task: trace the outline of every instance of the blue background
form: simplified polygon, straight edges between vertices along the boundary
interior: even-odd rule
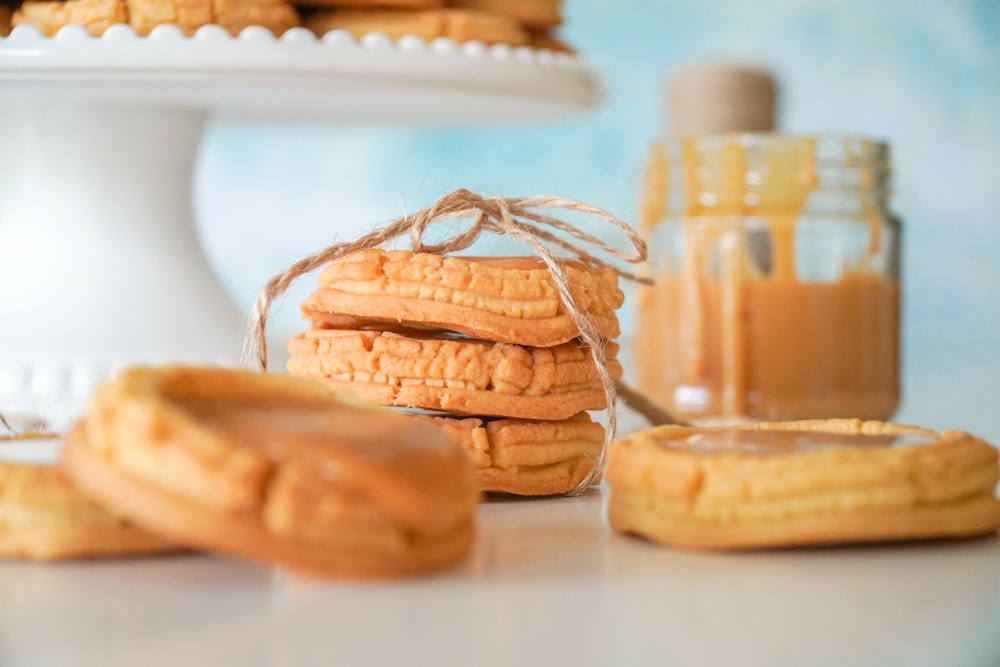
[[[964,428],[1000,442],[1000,76],[1000,3],[995,0],[786,0],[675,2],[667,0],[568,0],[564,38],[576,46],[601,74],[609,97],[596,111],[572,119],[474,128],[337,127],[215,124],[208,132],[196,179],[197,214],[209,256],[234,298],[246,310],[265,279],[304,254],[420,207],[455,187],[508,196],[550,194],[582,199],[631,220],[637,208],[640,170],[650,142],[665,131],[663,83],[673,67],[702,59],[736,59],[770,68],[782,83],[781,128],[792,132],[866,135],[891,141],[895,173],[893,207],[904,221],[904,404],[896,419],[939,428]],[[287,298],[275,321],[275,331],[287,335],[300,328],[296,304],[313,285],[308,277]],[[633,319],[627,303],[623,317],[627,331]]]

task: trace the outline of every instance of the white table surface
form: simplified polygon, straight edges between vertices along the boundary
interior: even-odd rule
[[[482,506],[478,544],[466,565],[449,573],[405,581],[360,584],[304,580],[232,560],[195,555],[125,561],[38,565],[0,561],[0,665],[6,667],[62,665],[140,666],[235,665],[574,665],[843,665],[989,667],[1000,666],[1000,540],[992,538],[961,542],[744,554],[710,554],[670,550],[609,532],[603,517],[603,497],[596,491],[582,498],[494,501]]]

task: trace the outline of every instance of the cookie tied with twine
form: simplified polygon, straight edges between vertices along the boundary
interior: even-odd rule
[[[651,283],[649,279],[627,271],[588,252],[584,247],[595,249],[604,255],[631,264],[639,264],[647,260],[646,244],[636,231],[615,216],[599,208],[577,201],[551,196],[523,198],[487,198],[461,188],[444,196],[422,211],[400,218],[353,241],[335,243],[297,262],[268,281],[256,300],[249,325],[246,354],[249,360],[255,360],[261,371],[266,372],[268,363],[266,329],[271,306],[298,278],[357,251],[377,248],[408,234],[412,252],[444,255],[468,249],[484,234],[505,235],[526,244],[548,269],[563,307],[577,328],[597,370],[607,403],[607,422],[602,450],[593,470],[576,489],[577,494],[590,486],[602,473],[607,449],[616,438],[619,388],[632,398],[635,394],[615,381],[609,369],[604,342],[590,314],[580,309],[572,298],[569,278],[560,263],[560,259],[571,259],[591,269],[610,269],[620,278],[644,284]],[[599,238],[549,214],[557,211],[587,215],[610,225],[628,241],[630,249],[622,251]],[[430,227],[461,220],[471,222],[465,229],[434,243],[425,242],[424,237]],[[661,415],[656,421],[671,421],[668,415]],[[554,250],[564,252],[568,257],[556,257]]]

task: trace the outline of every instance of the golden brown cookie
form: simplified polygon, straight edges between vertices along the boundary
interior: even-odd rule
[[[398,324],[448,330],[483,339],[532,346],[554,346],[579,337],[579,330],[561,304],[552,276],[539,259],[531,257],[450,257],[405,251],[360,250],[330,264],[319,274],[318,287],[301,306],[305,318],[331,327],[351,329]],[[562,262],[576,306],[591,317],[604,340],[616,337],[619,331],[615,310],[622,305],[624,297],[617,284],[617,278],[611,269],[590,269],[576,262]]]
[[[118,23],[128,23],[128,13],[125,0],[71,0],[61,1],[43,0],[28,0],[14,13],[12,21],[13,26],[28,24],[37,26],[46,36],[53,36],[63,27],[69,25],[81,25],[95,36],[101,36],[109,26]]]
[[[438,410],[457,414],[498,416],[531,419],[566,419],[581,411],[605,409],[605,394],[588,349],[576,341],[548,348],[533,348],[471,339],[405,335],[389,332],[312,329],[293,338],[289,345],[290,357],[288,368],[290,374],[322,380],[335,389],[353,392],[382,405]],[[616,361],[617,345],[609,342],[606,349],[610,371],[616,379],[621,376],[621,365]]]
[[[580,414],[566,420],[554,421],[534,421],[510,419],[489,419],[430,416],[414,416],[415,419],[435,424],[465,448],[477,466],[481,491],[534,496],[564,494],[575,490],[593,469],[603,446],[604,428],[584,414]]]
[[[193,35],[200,27],[211,24],[219,24],[235,35],[250,25],[262,26],[279,35],[300,23],[298,14],[288,0],[86,0],[46,1],[28,0],[14,15],[14,24],[32,24],[38,26],[45,35],[54,35],[63,26],[73,24],[84,25],[94,36],[99,36],[113,23],[128,23],[141,35],[147,35],[158,25],[170,24],[178,26],[185,34]]]
[[[489,44],[504,44],[519,46],[527,44],[528,36],[524,28],[517,22],[501,16],[465,10],[437,9],[419,10],[374,9],[332,9],[314,14],[306,22],[306,26],[320,36],[334,30],[346,30],[358,38],[373,32],[383,33],[393,39],[411,35],[430,41],[439,38],[450,38],[460,43],[474,40]]]
[[[287,0],[213,0],[214,22],[236,36],[245,28],[252,26],[260,26],[269,29],[276,35],[282,35],[288,30],[301,24],[297,11]]]
[[[9,35],[11,28],[12,11],[10,7],[4,6],[0,6],[0,38]]]
[[[138,34],[147,35],[157,26],[165,24],[177,25],[186,35],[193,35],[199,28],[214,22],[212,0],[127,0],[129,16],[129,21]]]
[[[296,0],[296,4],[301,6],[316,7],[366,8],[392,8],[421,9],[442,7],[445,0]]]
[[[608,510],[612,528],[621,532],[634,533],[668,545],[709,549],[741,549],[968,536],[993,532],[1000,528],[1000,502],[994,496],[999,475],[997,450],[983,441],[958,431],[936,432],[920,428],[853,420],[829,420],[708,429],[667,426],[639,432],[611,447],[607,476],[610,491]]]
[[[527,26],[536,27],[548,27],[560,24],[562,20],[561,11],[562,0],[446,0],[447,6],[451,7],[478,11],[507,17]]]
[[[178,547],[148,533],[141,531],[120,518],[102,509],[74,488],[58,466],[18,464],[2,460],[4,443],[0,441],[0,556],[42,561],[96,557],[126,556],[177,551]]]
[[[178,26],[185,34],[193,35],[200,27],[211,24],[218,24],[235,35],[248,26],[255,25],[267,28],[278,36],[287,30],[300,24],[298,14],[288,0],[128,0],[129,21],[139,34],[147,36],[157,25],[170,24]]]
[[[399,576],[443,568],[463,559],[471,546],[478,495],[474,471],[463,450],[437,429],[339,395],[314,381],[248,372],[174,367],[159,370],[129,369],[99,388],[83,424],[68,439],[65,455],[67,471],[79,489],[143,527],[181,543],[324,576]]]

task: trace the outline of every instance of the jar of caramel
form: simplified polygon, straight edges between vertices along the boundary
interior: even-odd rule
[[[887,420],[897,408],[899,367],[900,225],[887,210],[890,171],[888,145],[858,138],[813,138],[774,134],[702,135],[654,145],[648,167],[640,217],[650,249],[653,284],[640,292],[635,356],[639,389],[678,418],[699,424],[843,417]]]

